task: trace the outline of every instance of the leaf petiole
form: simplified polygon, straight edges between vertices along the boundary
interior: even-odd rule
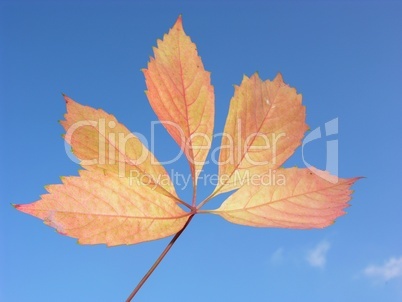
[[[141,288],[160,263],[172,247],[176,241],[180,236],[189,224],[194,216],[196,214],[191,214],[191,215],[184,226],[183,227],[172,239],[148,271],[137,285],[130,295],[127,299],[126,302],[130,302]]]

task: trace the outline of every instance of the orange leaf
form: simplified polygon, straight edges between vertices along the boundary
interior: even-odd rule
[[[343,179],[331,176],[326,172],[315,169],[306,169],[293,168],[289,169],[279,169],[264,176],[256,178],[251,182],[240,189],[223,202],[219,209],[210,212],[216,214],[233,223],[257,227],[297,228],[298,229],[321,228],[331,225],[337,217],[342,215],[352,192],[349,187],[359,178]]]
[[[157,42],[158,47],[154,49],[154,56],[148,64],[148,68],[143,70],[147,86],[147,96],[152,107],[161,122],[183,151],[189,162],[192,175],[195,184],[204,164],[211,145],[214,123],[214,94],[213,87],[210,83],[210,73],[205,70],[195,45],[183,30],[181,15],[173,27],[163,39]]]
[[[295,89],[285,84],[280,74],[272,81],[262,81],[256,73],[250,78],[244,76],[241,86],[235,86],[235,92],[231,101],[222,140],[219,162],[219,183],[215,190],[213,195],[233,190],[242,186],[242,181],[247,179],[253,175],[261,175],[272,169],[280,167],[293,153],[296,148],[301,144],[301,140],[307,128],[305,121],[305,109],[301,102],[301,95],[296,93]]]
[[[231,101],[222,139],[219,161],[219,182],[213,193],[197,206],[196,201],[196,190],[197,179],[205,163],[212,141],[214,122],[214,94],[209,72],[205,71],[195,45],[183,30],[182,21],[180,16],[171,30],[158,42],[147,68],[143,70],[146,79],[148,99],[159,119],[183,151],[190,164],[194,190],[191,206],[179,199],[168,173],[144,144],[113,116],[103,111],[78,104],[66,96],[67,114],[61,123],[66,131],[65,139],[86,170],[80,172],[80,177],[62,177],[63,184],[47,186],[48,193],[42,196],[40,200],[30,204],[15,206],[18,210],[42,219],[48,225],[53,227],[60,233],[76,238],[83,244],[106,244],[110,246],[125,244],[133,244],[162,238],[176,234],[161,255],[130,296],[134,295],[157,266],[186,227],[193,216],[199,213],[210,213],[218,215],[231,222],[255,227],[308,228],[324,228],[344,213],[350,199],[352,184],[359,178],[341,179],[314,168],[304,169],[280,169],[281,165],[289,158],[300,144],[307,127],[305,123],[305,109],[296,90],[285,84],[279,73],[273,81],[262,81],[256,73],[250,78],[244,77],[240,86],[236,86],[234,95]],[[226,199],[218,209],[209,211],[200,210],[214,195],[238,189],[233,195]],[[189,212],[182,211],[177,202],[189,208]]]
[[[64,96],[67,107],[67,114],[65,114],[65,121],[60,121],[66,131],[65,140],[71,145],[73,153],[80,159],[80,164],[86,169],[92,171],[109,171],[122,177],[135,178],[153,187],[162,194],[177,197],[174,186],[167,172],[154,156],[142,143],[139,139],[135,136],[123,125],[118,122],[114,116],[103,111],[79,104],[68,97]]]
[[[177,233],[185,224],[190,215],[177,206],[175,199],[160,194],[151,188],[136,181],[125,177],[121,178],[115,173],[96,171],[80,171],[80,177],[64,177],[62,185],[51,185],[46,188],[50,194],[43,195],[41,200],[30,204],[14,206],[19,210],[42,219],[46,224],[55,228],[60,233],[79,239],[79,243],[86,244],[95,244],[104,243],[110,246],[125,244],[131,244],[163,238]]]

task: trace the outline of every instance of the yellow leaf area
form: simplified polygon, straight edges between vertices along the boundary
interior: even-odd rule
[[[350,187],[358,178],[342,179],[330,175],[326,172],[315,169],[307,169],[291,168],[277,170],[274,177],[263,177],[242,187],[226,200],[219,209],[210,212],[219,215],[231,222],[239,224],[258,227],[296,228],[298,229],[321,228],[331,225],[336,218],[344,214],[344,208],[348,206],[351,192]]]
[[[110,246],[138,243],[174,235],[173,244],[196,213],[210,213],[218,215],[231,222],[248,226],[308,229],[328,227],[338,217],[343,215],[350,199],[352,184],[359,178],[343,179],[316,169],[281,168],[282,164],[290,157],[301,143],[307,127],[305,121],[306,115],[301,96],[295,89],[286,84],[279,73],[273,81],[263,80],[257,74],[243,78],[242,83],[235,87],[222,137],[219,159],[218,183],[211,195],[196,205],[197,180],[203,168],[212,143],[214,123],[214,89],[210,82],[210,73],[205,70],[195,45],[184,31],[181,16],[154,49],[154,57],[150,58],[147,68],[143,70],[147,87],[146,93],[150,104],[159,119],[186,156],[190,166],[193,188],[192,203],[187,203],[179,198],[167,171],[141,141],[111,115],[102,110],[82,105],[65,96],[67,111],[65,118],[61,123],[66,132],[65,139],[85,170],[81,171],[79,176],[62,178],[63,184],[47,186],[48,193],[35,203],[14,206],[19,210],[39,218],[62,234],[77,238],[81,244],[106,244]],[[219,193],[237,190],[216,210],[201,210],[202,206]],[[190,208],[186,213],[180,206]]]
[[[291,156],[300,144],[307,127],[305,123],[305,108],[301,102],[301,95],[296,93],[295,89],[285,84],[280,74],[272,81],[262,81],[256,73],[250,78],[244,77],[240,86],[235,86],[235,93],[231,101],[228,115],[222,138],[221,150],[219,160],[219,183],[215,190],[214,195],[236,189],[242,186],[242,183],[254,175],[261,175],[279,167]]]
[[[181,15],[171,30],[165,35],[163,40],[158,40],[158,47],[154,48],[154,54],[155,58],[151,58],[147,69],[143,70],[148,90],[146,92],[150,103],[159,119],[167,130],[183,151],[188,160],[195,185],[211,146],[214,123],[214,91],[210,81],[210,73],[205,70],[202,62],[197,52],[196,46],[186,34],[183,29]]]
[[[100,172],[86,171],[80,171],[80,177],[68,177],[62,178],[64,184],[56,185],[51,185],[47,187],[49,194],[43,195],[41,200],[31,204],[14,206],[19,210],[42,219],[48,225],[55,228],[61,234],[76,238],[80,244],[96,244],[103,243],[111,246],[137,243],[161,238],[175,234],[183,227],[190,215],[177,206],[175,200],[159,193],[147,186],[133,182],[128,178],[123,178],[109,172],[105,174]]]
[[[60,122],[66,131],[65,139],[67,143],[71,145],[73,154],[80,160],[80,164],[88,170],[95,171],[107,171],[122,177],[136,178],[143,183],[149,185],[165,195],[177,197],[173,184],[165,169],[154,156],[142,143],[138,138],[134,135],[123,125],[117,121],[115,117],[100,109],[99,110],[77,103],[67,96],[63,96],[66,102],[67,112],[65,115],[65,120]]]

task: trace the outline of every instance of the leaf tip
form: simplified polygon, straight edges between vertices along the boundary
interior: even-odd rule
[[[30,204],[15,204],[11,203],[12,206],[17,210],[25,213],[29,213],[28,209],[29,209]]]
[[[68,104],[71,100],[66,94],[62,93],[62,95],[66,104]]]
[[[179,14],[178,18],[177,18],[175,23],[172,29],[174,29],[179,30],[177,31],[183,30],[183,21],[182,14]]]

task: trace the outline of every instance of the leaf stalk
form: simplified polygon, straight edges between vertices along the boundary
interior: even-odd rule
[[[132,292],[127,299],[126,302],[130,302],[138,292],[157,267],[166,255],[170,250],[176,241],[180,236],[189,224],[194,216],[195,214],[196,213],[192,214],[191,214],[185,225],[183,227],[172,239],[148,271],[140,281]]]

